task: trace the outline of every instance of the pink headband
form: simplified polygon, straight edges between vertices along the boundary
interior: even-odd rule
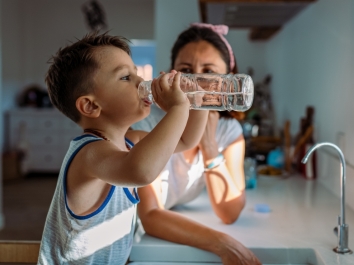
[[[230,65],[231,71],[232,71],[235,65],[234,55],[231,47],[229,43],[223,35],[227,35],[229,28],[228,26],[224,25],[215,25],[203,23],[193,23],[189,26],[193,26],[201,28],[208,28],[218,34],[221,39],[225,44],[229,52],[230,58]]]

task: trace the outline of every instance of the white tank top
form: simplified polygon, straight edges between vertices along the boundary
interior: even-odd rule
[[[192,164],[187,163],[184,157],[183,153],[176,153],[172,155],[161,174],[161,199],[166,209],[169,209],[177,205],[186,203],[196,198],[205,187],[204,174],[204,166],[202,153],[199,150]],[[216,132],[216,141],[218,145],[218,151],[221,152],[238,138],[243,132],[240,123],[236,120],[231,118],[229,119],[223,117],[219,119]],[[138,130],[151,131],[162,118],[165,112],[152,104],[151,114],[148,117],[132,126],[133,129]]]
[[[59,264],[116,264],[121,265],[125,264],[130,254],[131,249],[136,217],[136,205],[139,201],[139,198],[134,187],[134,195],[126,188],[112,185],[108,195],[100,207],[92,213],[85,216],[77,216],[68,206],[66,196],[66,175],[71,162],[75,156],[84,145],[103,139],[92,135],[83,135],[71,141],[68,151],[62,164],[56,188],[47,217],[42,238],[39,256],[38,264],[48,265]],[[130,141],[126,139],[127,144],[131,147],[134,146]]]

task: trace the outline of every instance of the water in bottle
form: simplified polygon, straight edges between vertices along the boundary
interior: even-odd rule
[[[245,74],[230,74],[224,75],[211,73],[213,74],[182,74],[181,77],[180,84],[181,88],[185,93],[190,102],[190,109],[223,111],[225,110],[232,111],[240,111],[242,112],[248,110],[252,105],[254,93],[254,86],[251,77]],[[151,92],[151,81],[144,81],[139,84],[138,93],[140,98],[148,102],[154,102]],[[172,84],[173,79],[169,79],[169,83]]]

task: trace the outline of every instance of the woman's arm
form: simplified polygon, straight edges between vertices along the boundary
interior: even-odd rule
[[[199,248],[207,251],[212,252],[221,257],[224,265],[233,265],[237,264],[252,265],[259,265],[260,263],[251,251],[246,248],[239,242],[225,234],[207,227],[199,223],[189,219],[178,213],[164,209],[162,203],[159,199],[158,195],[161,187],[158,179],[151,184],[145,187],[137,189],[141,200],[138,206],[138,214],[146,233],[153,236],[169,241]]]
[[[245,205],[245,187],[244,168],[245,142],[243,136],[241,135],[223,151],[225,162],[223,162],[218,166],[205,172],[206,176],[206,183],[209,196],[213,210],[222,221],[227,224],[230,224],[236,221]],[[205,168],[218,156],[218,145],[215,139],[216,126],[218,119],[214,116],[210,115],[206,130],[200,143],[199,147],[203,155]]]

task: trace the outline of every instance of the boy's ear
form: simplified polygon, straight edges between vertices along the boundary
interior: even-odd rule
[[[92,95],[86,95],[79,97],[76,101],[76,107],[81,114],[82,115],[91,118],[95,118],[99,117],[101,110],[101,108],[95,100],[94,96]]]

